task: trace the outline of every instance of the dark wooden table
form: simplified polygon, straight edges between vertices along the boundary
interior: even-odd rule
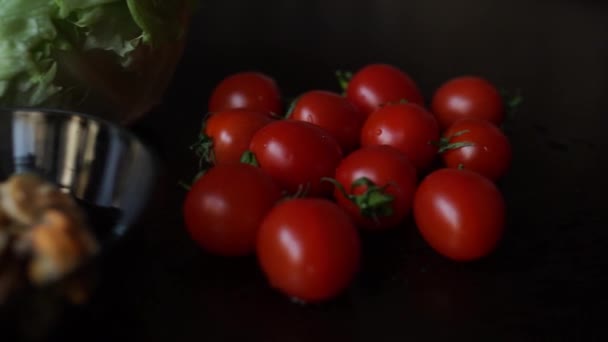
[[[120,338],[153,341],[605,341],[608,270],[607,139],[602,136],[608,126],[608,2],[587,0],[497,1],[480,0],[370,1],[232,1],[206,1],[196,17],[186,53],[163,105],[131,128],[154,148],[164,162],[165,172],[150,210],[123,244],[103,262],[98,290],[89,305],[69,315],[54,336],[56,340],[79,337],[87,341],[110,341]],[[196,164],[187,146],[195,139],[212,86],[229,73],[251,69],[267,72],[277,79],[287,97],[315,88],[338,90],[332,72],[339,68],[353,69],[374,61],[396,64],[414,76],[428,98],[443,80],[466,73],[481,74],[506,89],[522,88],[526,103],[507,127],[515,152],[513,169],[501,185],[508,204],[508,232],[495,254],[476,263],[460,264],[444,260],[427,247],[411,225],[386,234],[366,237],[363,270],[351,288],[341,298],[324,305],[301,307],[268,288],[253,258],[230,260],[211,257],[197,248],[186,236],[180,216],[184,193],[175,183],[193,174]]]

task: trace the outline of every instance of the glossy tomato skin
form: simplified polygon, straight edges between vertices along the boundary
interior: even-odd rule
[[[458,168],[461,164],[464,169],[471,170],[477,172],[490,179],[495,181],[502,177],[508,170],[510,166],[512,158],[512,150],[508,139],[500,129],[488,121],[476,119],[461,119],[453,124],[444,134],[447,137],[453,137],[449,140],[450,144],[469,143],[473,145],[448,150],[442,153],[442,158],[445,165],[451,168]],[[459,132],[466,132],[461,134],[456,134]]]
[[[263,222],[258,236],[257,251],[259,263],[271,285],[289,296],[307,302],[318,302],[328,300],[338,295],[348,287],[359,269],[360,253],[360,243],[357,231],[347,214],[334,203],[324,199],[309,199],[295,199],[282,202],[272,209]]]
[[[349,83],[346,92],[347,98],[358,107],[364,114],[369,114],[380,107],[388,103],[396,103],[404,100],[424,106],[424,99],[417,85],[410,76],[398,68],[394,66],[386,64],[371,64],[364,67],[355,73]]]
[[[433,249],[443,256],[458,261],[472,261],[486,256],[495,249],[503,233],[505,221],[505,204],[501,193],[490,180],[472,171],[453,169],[441,169],[427,176],[420,184],[414,199],[414,218],[421,235]]]
[[[250,149],[256,157],[261,169],[271,176],[286,190],[291,193],[296,193],[304,187],[308,189],[307,196],[330,196],[333,190],[332,184],[320,181],[324,177],[332,177],[338,164],[342,157],[341,148],[335,139],[326,131],[310,123],[292,120],[283,120],[268,124],[257,132],[252,139]]]
[[[499,126],[504,120],[505,114],[503,99],[495,86],[485,79],[477,76],[462,76],[450,80],[441,85],[436,91],[433,97],[431,107],[442,129],[446,129],[456,121],[463,118],[475,118],[489,121]]]
[[[280,187],[268,176],[259,169],[247,164],[221,164],[212,168],[194,183],[185,200],[183,208],[185,223],[189,234],[196,243],[210,253],[223,256],[241,256],[251,254],[255,249],[256,239],[260,224],[267,213],[281,198],[282,194]]]
[[[233,74],[225,78],[217,85],[213,91],[209,101],[209,112],[216,112],[234,109],[245,109],[253,111],[268,112],[277,114],[282,112],[281,94],[275,80],[271,77],[263,73],[250,71]]]
[[[293,120],[308,122],[316,125],[324,129],[336,138],[344,153],[354,150],[359,144],[360,133],[365,117],[354,104],[344,97],[336,93],[322,90],[314,90],[301,95],[298,99],[289,118]]]
[[[206,121],[204,132],[212,141],[213,158],[214,164],[234,163],[239,162],[244,152],[248,150],[250,141],[255,133],[261,128],[274,120],[266,113],[243,110],[229,110],[210,114]]]
[[[364,216],[358,206],[347,198],[343,194],[337,187],[334,193],[334,196],[339,205],[345,209],[354,219],[360,227],[372,230],[394,228],[404,220],[411,211],[413,199],[417,184],[417,172],[405,155],[391,146],[374,146],[364,147],[355,151],[343,159],[337,169],[335,178],[342,186],[348,194],[360,195],[367,190],[368,186],[358,186],[352,189],[352,184],[360,178],[365,177],[372,181],[376,186],[382,187],[387,186],[385,193],[393,197],[390,207],[393,211],[390,216],[379,217],[375,220],[369,217]]]
[[[435,144],[439,139],[440,131],[437,123],[433,115],[421,106],[410,103],[403,103],[384,106],[371,114],[363,125],[361,136],[361,146],[384,145],[389,145],[396,148],[405,154],[418,171],[423,172],[431,165],[437,153],[437,148]]]

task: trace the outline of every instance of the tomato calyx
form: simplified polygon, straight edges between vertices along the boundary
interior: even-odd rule
[[[182,180],[178,181],[178,185],[187,191],[190,191],[193,184],[200,178],[204,175],[210,166],[214,164],[215,159],[213,149],[213,140],[209,136],[204,133],[205,126],[205,122],[204,122],[200,133],[196,142],[190,146],[190,150],[192,150],[198,159],[198,167],[199,171],[195,175],[190,183]]]
[[[324,178],[321,180],[331,182],[342,194],[342,195],[356,205],[359,209],[362,216],[378,221],[382,217],[390,217],[393,213],[393,209],[391,205],[394,200],[394,196],[386,193],[386,189],[391,185],[390,183],[380,187],[376,185],[373,181],[366,177],[361,177],[353,182],[351,186],[351,193],[356,187],[365,186],[366,188],[365,192],[356,195],[347,193],[347,192],[343,185],[333,178]]]
[[[508,118],[512,118],[517,111],[521,106],[524,100],[521,90],[519,88],[512,92],[502,89],[500,93],[503,99],[505,106],[506,110],[506,114]]]
[[[184,190],[189,191],[191,190],[193,184],[205,174],[208,170],[206,169],[202,169],[195,175],[190,183],[186,183],[188,182],[182,180],[178,181],[177,185],[184,189]]]
[[[283,196],[283,200],[289,200],[303,198],[307,197],[311,187],[310,181],[305,184],[300,184],[296,192],[292,194],[287,193]]]
[[[278,118],[283,119],[288,119],[292,114],[301,96],[297,96],[299,97],[294,98],[290,103],[287,111],[285,115],[281,117],[282,116],[277,115]]]
[[[341,89],[344,93],[345,94],[349,84],[354,74],[350,71],[337,70],[336,72],[336,76],[338,80]]]
[[[279,120],[284,118],[281,114],[273,112],[268,112],[269,117],[276,120]]]
[[[445,153],[447,151],[475,145],[471,142],[464,141],[462,142],[450,142],[454,138],[466,134],[470,132],[469,130],[464,130],[457,132],[452,135],[447,137],[443,137],[437,142],[429,142],[438,147],[438,154]]]
[[[240,159],[240,163],[248,164],[253,166],[255,167],[259,167],[259,163],[255,155],[251,150],[248,150],[244,152]]]
[[[186,191],[190,191],[192,187],[192,185],[187,183],[184,181],[179,181],[177,185],[179,186]]]
[[[190,148],[199,159],[199,169],[203,169],[206,164],[214,164],[213,141],[209,136],[204,133],[200,133],[198,139],[195,143],[190,146]]]

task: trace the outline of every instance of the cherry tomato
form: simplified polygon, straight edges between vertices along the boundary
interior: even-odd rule
[[[503,233],[505,221],[505,204],[501,194],[492,181],[474,172],[466,170],[450,169],[441,169],[427,176],[420,184],[414,199],[414,215],[415,221],[422,236],[433,249],[444,256],[457,261],[469,261],[481,258],[492,252],[497,245]]]
[[[360,243],[357,231],[349,217],[342,209],[328,199],[291,199],[281,203],[272,209],[263,222],[258,236],[257,247],[258,260],[264,273],[273,287],[290,296],[306,302],[316,302],[328,300],[338,295],[348,287],[358,271],[360,256]]]
[[[424,171],[431,165],[437,152],[437,148],[434,143],[438,142],[440,135],[438,125],[432,114],[419,105],[407,103],[384,106],[370,115],[362,128],[361,146],[382,145],[391,145],[405,154],[418,171]]]
[[[354,74],[347,87],[346,94],[347,98],[358,107],[363,113],[367,114],[371,113],[379,107],[388,103],[397,103],[404,100],[424,106],[424,99],[417,85],[410,76],[398,68],[387,64],[371,64],[361,69]]]
[[[321,128],[307,122],[288,120],[283,120],[268,124],[257,132],[252,139],[250,149],[255,156],[262,170],[270,175],[286,190],[293,193],[306,189],[309,196],[321,196],[330,195],[333,189],[331,184],[320,180],[324,177],[332,177],[338,164],[342,157],[341,148],[335,139],[326,131]]]
[[[249,144],[254,134],[261,128],[273,121],[269,115],[265,113],[242,110],[230,110],[221,112],[212,113],[207,120],[203,132],[206,139],[201,143],[209,142],[210,151],[205,151],[201,153],[212,154],[207,158],[215,164],[230,163],[239,161],[244,152],[248,150]],[[207,147],[203,145],[202,148]]]
[[[256,238],[262,220],[269,211],[282,196],[280,187],[268,176],[259,169],[251,165],[235,163],[218,165],[212,168],[194,183],[186,198],[183,209],[186,226],[189,233],[193,240],[210,253],[225,256],[240,256],[249,254],[255,250]]]
[[[382,229],[395,227],[410,213],[417,182],[417,175],[415,169],[404,154],[391,146],[368,146],[355,151],[341,161],[337,169],[335,179],[341,186],[336,188],[334,195],[339,205],[349,212],[361,227],[371,229]],[[357,185],[363,178],[372,182],[367,184]],[[344,194],[341,188],[348,194],[348,199]]]
[[[453,124],[445,133],[446,145],[442,148],[446,149],[442,154],[442,159],[447,167],[456,168],[460,167],[477,172],[492,180],[497,180],[506,173],[510,165],[512,157],[511,147],[508,139],[499,128],[487,121],[476,119],[461,119]]]
[[[505,115],[503,99],[494,85],[482,78],[474,76],[463,76],[452,79],[446,82],[437,89],[432,100],[432,110],[436,117],[442,129],[445,129],[459,119],[464,118],[474,118],[483,119],[499,125],[503,122]]]
[[[228,76],[219,83],[213,91],[209,103],[209,112],[216,112],[234,109],[245,109],[253,111],[268,112],[277,114],[282,112],[281,97],[280,91],[274,79],[267,75],[257,72],[242,72]]]
[[[360,133],[365,117],[349,100],[336,93],[326,91],[317,90],[306,93],[300,96],[290,116],[290,119],[309,122],[318,126],[324,129],[335,137],[345,153],[354,150],[359,144]]]

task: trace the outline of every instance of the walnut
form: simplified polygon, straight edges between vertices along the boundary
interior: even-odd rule
[[[4,183],[0,185],[0,209],[13,220],[22,225],[33,225],[39,218],[40,212],[40,208],[35,205],[37,194],[37,190],[45,183],[40,178],[34,175],[27,174],[13,175]]]
[[[48,183],[39,187],[36,192],[35,200],[33,204],[38,210],[52,208],[67,211],[74,215],[80,215],[80,209],[72,198],[53,185]]]
[[[27,260],[27,275],[32,283],[42,285],[59,279],[71,272],[90,256],[96,253],[98,248],[97,243],[86,224],[84,213],[73,198],[53,185],[32,174],[19,174],[11,177],[4,183],[0,183],[0,252],[5,252],[11,254],[21,260]]]
[[[35,225],[19,244],[28,247],[32,257],[28,270],[30,279],[37,284],[43,284],[57,280],[74,270],[85,259],[97,251],[97,245],[88,231],[81,229],[80,222],[62,211],[52,209],[46,211],[41,222]]]

